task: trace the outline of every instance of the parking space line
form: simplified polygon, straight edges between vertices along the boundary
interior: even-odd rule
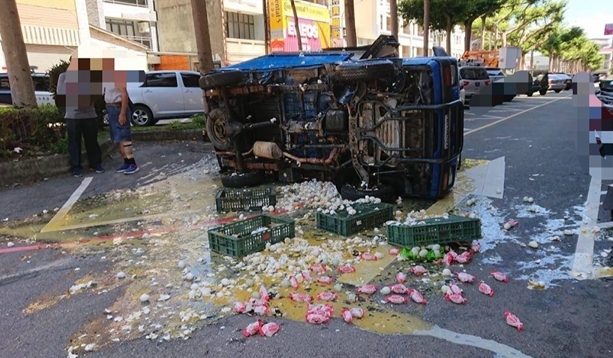
[[[61,227],[60,223],[68,213],[72,207],[77,201],[92,181],[94,177],[87,177],[83,179],[81,184],[73,193],[68,200],[56,214],[45,226],[41,231],[41,233],[52,231],[58,231],[57,227]]]
[[[600,204],[601,178],[600,174],[594,173],[591,177],[589,189],[585,207],[584,215],[578,237],[572,269],[570,274],[577,279],[587,279],[592,278],[594,273],[593,264],[593,259],[595,235],[593,230],[596,225]]]
[[[493,126],[502,122],[533,110],[547,105],[557,101],[566,97],[561,97],[550,101],[522,111],[503,118],[496,121],[475,129],[471,131],[465,133],[465,135],[468,135],[489,127]]]

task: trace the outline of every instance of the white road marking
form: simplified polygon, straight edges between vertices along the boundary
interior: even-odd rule
[[[546,103],[541,104],[531,108],[514,114],[503,118],[496,121],[475,129],[464,134],[468,135],[489,127],[490,127],[502,122],[533,110],[547,105],[562,99],[566,97],[560,97],[562,98],[557,98],[553,100]]]
[[[77,201],[92,181],[94,177],[85,177],[80,186],[75,190],[68,200],[50,221],[46,225],[41,231],[41,233],[53,231],[58,231],[56,228],[68,213],[72,207]]]
[[[495,353],[495,357],[506,358],[530,358],[530,357],[511,347],[495,341],[486,339],[476,336],[459,333],[435,326],[433,329],[412,332],[414,335],[429,336],[445,340],[456,344],[472,346],[493,352]]]
[[[596,172],[591,177],[590,185],[586,202],[584,215],[577,242],[572,269],[570,275],[578,279],[586,279],[593,278],[594,273],[593,264],[594,242],[596,234],[593,232],[593,228],[597,226],[597,220],[600,203],[600,194],[602,183],[600,174]]]

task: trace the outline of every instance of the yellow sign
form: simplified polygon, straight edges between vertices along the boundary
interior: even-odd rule
[[[332,16],[340,16],[340,7],[338,6],[332,6]]]
[[[341,32],[340,28],[333,28],[332,31],[332,38],[335,39],[340,39],[341,37]]]
[[[295,5],[298,18],[312,20],[320,22],[330,22],[330,15],[329,10],[326,6],[303,2],[299,1],[295,1]],[[293,16],[293,11],[291,5],[291,1],[287,0],[284,3],[284,11],[286,16]]]
[[[299,19],[299,25],[303,50],[319,50],[330,47],[331,31],[330,25],[331,19],[329,10],[326,6],[298,1],[295,1],[296,12]],[[268,13],[270,30],[271,46],[273,52],[288,51],[294,51],[297,47],[297,32],[290,0],[270,0]]]
[[[340,24],[340,18],[333,18],[332,21],[332,27],[338,27],[342,26]]]

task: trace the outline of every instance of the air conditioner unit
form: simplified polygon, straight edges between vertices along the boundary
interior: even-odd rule
[[[149,33],[150,31],[150,26],[149,22],[138,22],[138,29],[139,33]]]

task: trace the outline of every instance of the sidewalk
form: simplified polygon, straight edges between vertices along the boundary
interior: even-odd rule
[[[136,188],[149,182],[163,180],[165,176],[182,170],[202,160],[206,155],[210,156],[213,150],[211,144],[198,141],[148,142],[142,142],[136,141],[134,145],[135,158],[141,169],[137,174],[127,175],[117,173],[113,170],[121,164],[121,159],[113,147],[108,153],[112,154],[103,158],[102,166],[106,169],[105,173],[99,174],[86,170],[83,178],[75,178],[66,171],[64,174],[43,181],[6,186],[0,189],[0,201],[6,205],[0,205],[0,221],[7,218],[12,221],[31,217],[40,214],[45,210],[52,214],[55,208],[61,208],[71,195],[81,184],[85,178],[92,177],[92,182],[81,196],[83,198],[119,189]]]

